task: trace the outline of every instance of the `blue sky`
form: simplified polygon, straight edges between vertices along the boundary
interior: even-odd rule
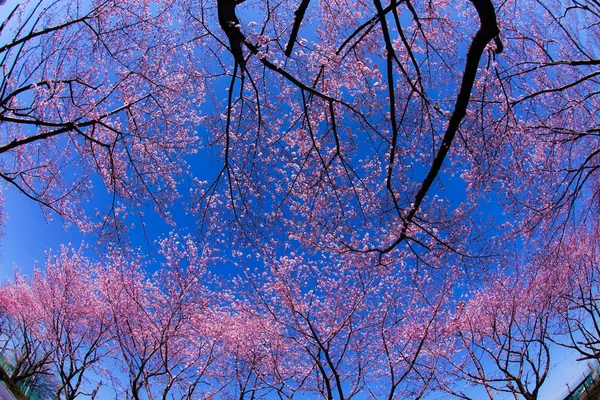
[[[65,231],[60,220],[54,219],[48,223],[45,219],[39,205],[25,198],[13,190],[7,190],[4,186],[3,190],[4,200],[4,225],[0,228],[3,235],[0,241],[0,282],[13,276],[14,267],[18,266],[23,273],[30,274],[36,262],[43,266],[46,249],[57,248],[62,244],[71,243],[76,246],[80,244],[83,238],[74,226]]]

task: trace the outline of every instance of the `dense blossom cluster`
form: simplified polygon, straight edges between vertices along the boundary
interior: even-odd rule
[[[596,0],[508,0],[499,4],[486,0],[428,2],[365,0],[254,0],[60,1],[25,2],[10,9],[0,27],[0,178],[3,186],[39,203],[48,217],[58,217],[87,233],[96,247],[77,250],[67,246],[49,257],[43,269],[2,284],[0,295],[0,344],[11,369],[8,380],[33,385],[40,376],[52,376],[54,395],[61,398],[112,396],[119,398],[246,398],[306,396],[340,400],[353,397],[422,398],[433,392],[464,399],[481,392],[492,400],[506,391],[525,399],[537,399],[550,370],[553,345],[570,347],[588,359],[599,359],[599,319],[600,145],[600,8]],[[181,208],[198,224],[194,235],[182,237],[145,226],[147,214],[154,212],[171,225],[190,225],[177,217]],[[158,261],[131,248],[128,233],[140,222],[147,235],[160,234]]]
[[[361,260],[329,260],[324,264],[290,256],[267,262],[270,273],[246,273],[228,284],[208,272],[215,261],[207,250],[201,251],[190,237],[171,236],[159,242],[162,264],[154,275],[140,267],[149,265],[143,257],[113,249],[100,261],[92,261],[68,246],[49,256],[43,272],[37,270],[31,279],[18,274],[13,282],[4,283],[0,297],[4,357],[14,366],[9,378],[22,387],[36,384],[34,377],[51,374],[56,397],[71,399],[79,397],[154,398],[269,397],[291,398],[298,395],[345,399],[365,395],[377,398],[419,398],[434,390],[460,398],[471,396],[473,387],[483,387],[492,399],[500,392],[512,392],[527,399],[537,398],[551,368],[551,347],[555,341],[578,350],[584,358],[597,359],[600,330],[588,320],[600,318],[596,301],[600,271],[597,244],[574,243],[562,261],[568,268],[519,267],[512,276],[491,278],[457,302],[453,289],[462,277],[449,274],[441,281],[433,275],[395,268],[369,269],[354,266]]]

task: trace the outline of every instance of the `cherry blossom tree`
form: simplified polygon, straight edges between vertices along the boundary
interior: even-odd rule
[[[44,273],[37,271],[32,279],[17,274],[14,282],[2,286],[2,328],[3,350],[12,366],[9,378],[17,385],[42,375],[55,376],[59,381],[53,395],[58,398],[95,397],[99,390],[115,390],[117,395],[135,399],[174,396],[180,398],[196,398],[200,395],[210,397],[220,386],[215,386],[212,366],[220,353],[221,332],[227,319],[218,312],[218,296],[207,288],[211,280],[205,269],[210,255],[199,250],[189,236],[181,239],[173,234],[159,243],[164,263],[151,281],[140,268],[145,260],[114,250],[100,263],[92,263],[79,252],[65,246],[58,255],[49,257]],[[124,375],[114,373],[115,366],[123,369]],[[90,371],[98,382],[92,383]]]
[[[598,346],[600,335],[600,328],[598,324],[599,313],[598,294],[599,287],[598,274],[598,244],[595,235],[588,236],[579,234],[582,232],[572,232],[572,236],[565,240],[564,251],[556,260],[561,266],[571,274],[567,283],[571,289],[564,293],[564,305],[558,310],[561,323],[559,343],[578,352],[582,359],[598,359],[600,350]]]
[[[393,259],[402,251],[401,242],[426,253],[448,248],[471,259],[504,251],[488,245],[498,233],[534,239],[541,252],[560,245],[565,224],[595,223],[596,186],[597,108],[596,84],[597,74],[597,6],[591,1],[568,6],[558,2],[513,2],[496,5],[482,1],[432,5],[392,1],[388,6],[379,2],[282,2],[274,9],[256,9],[254,2],[219,2],[214,18],[201,4],[189,9],[190,25],[209,31],[222,48],[214,70],[233,67],[226,79],[216,80],[216,93],[228,84],[226,98],[215,98],[215,109],[223,110],[208,127],[223,153],[223,166],[216,180],[202,184],[197,193],[197,212],[203,218],[209,210],[226,208],[238,226],[239,243],[265,243],[267,238],[300,241],[304,247],[346,252],[370,252]],[[479,215],[486,200],[504,208],[507,222],[488,229],[488,221]],[[503,46],[503,36],[511,38],[510,46]],[[458,187],[459,196],[447,190]],[[550,246],[538,239],[544,235]]]
[[[483,250],[482,239],[492,240],[475,213],[492,185],[523,229],[555,223],[571,214],[532,212],[548,206],[557,211],[570,199],[590,198],[582,186],[593,169],[594,150],[576,160],[568,150],[572,140],[545,140],[544,130],[588,120],[591,126],[560,128],[583,133],[574,143],[588,149],[596,139],[594,118],[573,117],[594,109],[594,51],[594,7],[582,5],[566,8],[573,17],[568,24],[559,18],[562,5],[548,1],[530,8],[509,2],[496,9],[489,0],[433,6],[408,2],[283,2],[257,9],[257,2],[246,1],[138,3],[125,6],[108,1],[88,5],[53,3],[52,7],[19,7],[3,24],[4,83],[5,181],[50,208],[90,229],[88,217],[77,204],[99,176],[113,198],[101,215],[109,215],[117,226],[125,221],[116,214],[143,213],[144,204],[150,204],[169,221],[168,207],[177,195],[177,176],[186,171],[183,156],[195,141],[194,130],[200,123],[198,102],[207,91],[214,107],[202,122],[209,132],[208,150],[221,154],[222,166],[215,179],[199,183],[193,202],[201,221],[231,219],[237,226],[237,240],[260,248],[265,239],[301,241],[305,247],[374,253],[394,260],[403,242],[423,252],[449,249],[469,257]],[[443,189],[457,173],[466,187],[467,201],[458,201]],[[568,82],[547,91],[538,73],[561,70]],[[554,115],[541,107],[562,101],[573,105]],[[520,119],[529,112],[536,112],[540,121],[526,129]],[[499,23],[514,42],[505,53]],[[537,163],[551,149],[555,165]],[[549,21],[556,36],[546,41],[545,22]],[[532,184],[539,177],[544,177],[545,187],[537,189]],[[566,44],[543,51],[552,40]],[[573,34],[584,29],[591,32],[585,38]],[[68,151],[51,152],[66,143]],[[561,167],[560,160],[580,167]],[[565,193],[553,199],[543,193]]]
[[[2,42],[0,49],[0,122],[1,128],[0,151],[1,157],[0,176],[5,184],[15,188],[25,196],[41,204],[48,217],[57,214],[85,231],[101,229],[109,233],[126,227],[126,215],[143,213],[144,206],[152,208],[170,222],[169,206],[178,196],[177,183],[186,170],[185,155],[193,152],[197,138],[193,129],[199,120],[199,104],[202,100],[203,86],[191,67],[195,62],[193,53],[187,45],[199,37],[184,37],[172,27],[173,2],[167,2],[155,7],[146,2],[99,1],[88,2],[26,2],[15,7],[0,27]],[[93,193],[98,197],[102,184],[108,195],[104,204],[86,205],[83,201]]]
[[[224,398],[262,398],[270,394],[274,394],[280,398],[290,398],[300,391],[295,380],[298,367],[295,363],[298,359],[290,347],[290,343],[281,327],[257,311],[252,303],[239,301],[234,307],[234,312],[225,313],[219,334],[223,356],[217,360],[214,376],[224,394]]]
[[[4,347],[12,350],[23,349],[23,355],[15,355],[16,363],[13,379],[17,382],[22,379],[21,375],[45,373],[55,375],[58,381],[54,394],[57,398],[74,399],[88,390],[89,371],[100,366],[100,360],[110,352],[107,315],[104,311],[104,305],[100,300],[95,278],[94,269],[82,254],[64,246],[56,256],[49,256],[43,272],[36,270],[33,279],[28,279],[18,274],[16,278],[16,284],[7,287],[6,304],[18,304],[18,309],[7,309],[7,315],[19,322],[15,327],[15,332],[5,333],[9,339],[14,334],[16,342],[7,343]],[[27,360],[21,368],[19,359]],[[19,372],[20,368],[29,372]]]
[[[558,315],[557,310],[563,306],[560,289],[564,292],[570,289],[562,287],[564,281],[556,279],[556,275],[551,277],[534,268],[520,267],[513,276],[505,277],[500,276],[485,285],[471,297],[457,304],[454,321],[447,325],[456,337],[451,343],[455,352],[449,351],[446,356],[447,368],[438,381],[442,390],[458,398],[479,398],[482,394],[473,396],[472,386],[480,387],[490,400],[500,398],[505,393],[512,393],[516,398],[537,399],[541,388],[545,382],[551,367],[551,347]]]
[[[342,259],[332,254],[327,259],[313,260],[306,254],[290,251],[287,255],[266,261],[271,273],[247,271],[245,278],[239,278],[235,291],[239,299],[233,309],[250,324],[251,336],[239,336],[248,330],[236,325],[234,330],[239,339],[235,342],[235,368],[228,369],[238,371],[238,380],[241,384],[236,396],[253,393],[257,398],[271,392],[282,398],[291,398],[298,395],[330,399],[342,399],[366,396],[376,398],[421,398],[428,392],[434,378],[449,312],[446,305],[452,293],[454,279],[448,276],[442,288],[432,283],[443,278],[426,270],[401,270],[390,267],[370,270],[364,270],[365,256],[352,253]]]
[[[509,218],[512,234],[527,242],[532,254],[534,248],[550,261],[554,255],[568,252],[568,246],[561,250],[573,230],[587,235],[597,227],[598,181],[596,172],[598,163],[598,95],[597,91],[598,59],[598,6],[594,2],[580,1],[565,3],[554,1],[525,2],[516,1],[503,4],[498,13],[504,35],[511,38],[511,44],[501,56],[491,63],[475,87],[472,116],[463,122],[461,152],[471,168],[462,175],[470,189],[483,192],[494,191]]]
[[[88,230],[91,216],[77,205],[100,179],[112,197],[101,214],[119,226],[125,223],[117,214],[141,213],[148,203],[170,221],[169,206],[177,195],[177,177],[186,171],[184,155],[197,150],[195,130],[201,123],[209,131],[208,150],[221,156],[221,168],[215,179],[199,183],[192,202],[202,222],[214,211],[216,220],[234,220],[238,242],[259,246],[267,239],[301,241],[305,247],[373,253],[394,259],[407,243],[425,252],[446,248],[468,256],[482,251],[480,224],[475,213],[493,186],[522,233],[555,235],[570,215],[593,199],[595,190],[585,191],[595,169],[597,130],[594,84],[596,60],[594,2],[568,7],[551,0],[530,5],[522,1],[494,5],[488,0],[433,5],[409,2],[284,2],[264,6],[251,0],[179,3],[174,1],[124,4],[107,1],[18,7],[4,22],[2,119],[5,138],[2,149],[5,182]],[[443,190],[457,174],[467,191],[463,202]],[[201,122],[198,103],[207,92],[213,108]],[[501,36],[516,38],[505,51]],[[546,87],[549,79],[556,75],[565,81]],[[108,221],[102,216],[95,224],[101,227]],[[535,114],[528,126],[521,120]],[[566,11],[571,17],[566,22],[560,16]],[[545,185],[535,186],[536,179],[543,179]],[[544,30],[552,26],[551,38]]]
[[[45,335],[39,339],[49,343],[52,353],[52,359],[61,382],[56,391],[56,398],[74,399],[88,390],[85,374],[99,366],[101,360],[111,352],[108,315],[100,298],[94,268],[85,257],[69,248],[62,248],[59,254],[47,260],[44,277],[37,271],[31,284],[31,290],[37,295],[35,301],[41,309],[37,322],[46,328]]]
[[[503,49],[492,2],[480,1],[458,5],[460,15],[469,7],[470,15],[459,22],[450,21],[447,13],[458,13],[451,7],[414,6],[409,2],[393,2],[385,7],[379,2],[325,2],[318,4],[284,2],[274,11],[257,12],[259,17],[245,24],[241,7],[253,7],[253,2],[223,2],[218,5],[220,28],[226,34],[234,60],[224,112],[212,130],[224,152],[223,167],[216,180],[203,186],[198,193],[200,205],[218,202],[229,209],[233,220],[242,226],[241,241],[263,241],[264,227],[281,228],[288,239],[299,240],[306,246],[345,251],[375,252],[383,257],[405,241],[458,249],[466,245],[445,237],[449,221],[435,218],[448,204],[434,184],[465,114],[480,59],[488,43],[495,39],[494,49],[498,53]],[[211,31],[210,18],[191,7],[190,16],[199,28]],[[473,40],[463,39],[467,48],[459,63],[446,59],[458,59],[456,38],[474,34]],[[218,65],[232,64],[227,50]],[[464,221],[463,212],[457,212],[453,225]],[[439,88],[438,81],[448,82],[448,88]],[[431,189],[436,195],[424,201]],[[428,78],[424,78],[422,70],[427,70]],[[303,32],[307,39],[297,39]]]
[[[20,388],[35,388],[38,383],[43,383],[44,379],[52,376],[52,349],[48,347],[48,343],[39,339],[44,334],[43,327],[36,320],[38,308],[35,307],[35,302],[31,301],[35,296],[24,280],[17,276],[17,281],[3,286],[0,297],[2,306],[0,310],[2,314],[1,336],[2,340],[2,357],[10,367],[4,371],[11,383]]]
[[[197,392],[210,391],[211,387],[199,388],[200,384],[209,381],[207,371],[217,356],[217,335],[210,329],[220,325],[213,320],[211,295],[206,288],[206,264],[208,257],[199,250],[189,237],[183,238],[181,243],[175,234],[160,242],[161,253],[165,260],[164,266],[151,280],[140,268],[141,258],[117,252],[108,255],[105,268],[99,280],[104,302],[108,308],[111,320],[110,329],[116,351],[114,360],[128,378],[126,383],[116,382],[117,395],[132,399],[177,397],[182,398],[197,398]]]

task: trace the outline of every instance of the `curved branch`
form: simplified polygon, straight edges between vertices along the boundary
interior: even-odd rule
[[[441,144],[429,170],[404,221],[400,235],[391,245],[384,249],[374,250],[380,252],[380,256],[391,251],[407,238],[407,231],[421,204],[438,174],[446,157],[461,122],[466,114],[480,59],[486,47],[494,39],[496,43],[496,54],[500,53],[503,49],[499,36],[500,31],[497,24],[496,15],[491,0],[471,0],[476,9],[480,19],[480,27],[475,35],[468,51],[465,68],[454,111],[451,117]]]
[[[298,8],[294,13],[295,14],[294,23],[290,37],[286,47],[285,53],[287,57],[290,57],[299,32],[300,26],[304,17],[306,11],[311,0],[302,0],[302,1]]]

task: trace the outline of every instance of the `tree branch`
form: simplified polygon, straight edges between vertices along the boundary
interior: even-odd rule
[[[285,53],[287,57],[291,56],[294,44],[295,44],[300,27],[301,24],[308,6],[311,0],[302,0],[302,1],[298,8],[295,12],[294,24],[290,36],[288,43],[287,42]]]

